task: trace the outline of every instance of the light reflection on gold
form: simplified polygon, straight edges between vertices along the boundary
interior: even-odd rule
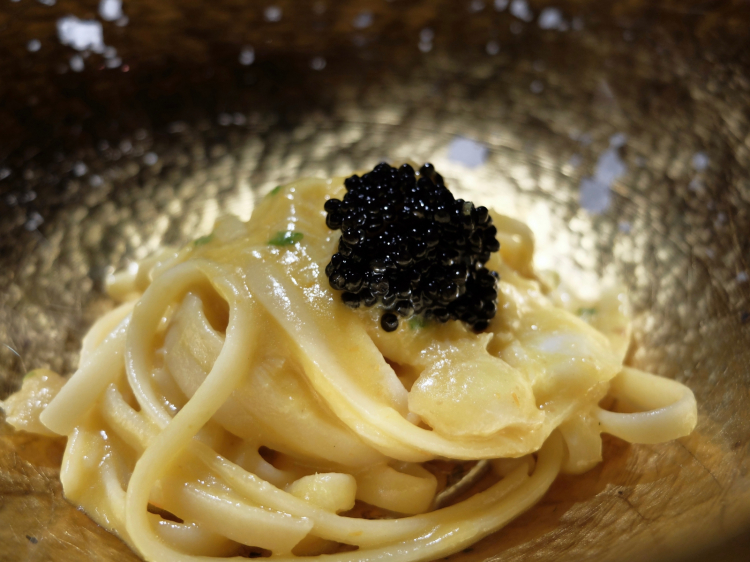
[[[352,16],[362,2],[329,1],[323,14],[304,13],[288,1],[278,0],[284,17],[272,27],[257,27],[252,11],[233,13],[220,1],[196,25],[208,43],[187,39],[180,25],[133,19],[122,31],[131,43],[116,44],[114,31],[105,26],[105,33],[135,80],[161,55],[185,56],[173,70],[184,74],[186,91],[196,83],[195,65],[211,60],[208,45],[236,41],[233,65],[246,45],[253,43],[252,84],[215,75],[198,85],[236,106],[216,109],[206,99],[201,117],[186,110],[158,131],[143,130],[143,119],[128,129],[127,111],[144,111],[116,79],[126,67],[94,75],[104,100],[124,96],[115,115],[91,113],[102,124],[119,121],[121,128],[90,141],[65,129],[59,146],[82,144],[61,155],[63,161],[34,159],[49,138],[25,140],[30,158],[17,166],[0,162],[0,238],[14,241],[0,252],[0,375],[4,395],[17,386],[24,371],[42,367],[72,373],[84,330],[111,305],[100,286],[109,265],[123,266],[165,244],[183,243],[208,233],[217,217],[232,212],[247,220],[256,199],[295,177],[345,175],[383,159],[433,161],[457,194],[528,222],[537,237],[537,268],[557,271],[563,280],[586,292],[601,278],[626,284],[636,316],[632,363],[687,383],[694,389],[701,410],[698,431],[683,441],[656,446],[627,446],[614,439],[605,441],[604,463],[583,476],[561,478],[540,504],[504,530],[454,559],[472,561],[498,556],[503,560],[660,559],[729,534],[750,518],[748,459],[750,396],[750,290],[747,240],[750,235],[747,133],[747,65],[740,56],[750,15],[696,1],[676,3],[557,1],[570,32],[540,30],[534,21],[512,34],[513,16],[486,1],[482,12],[457,11],[444,21],[444,4],[419,0],[404,19],[397,2],[372,5],[373,24],[364,30],[370,47],[352,48]],[[104,560],[135,560],[130,550],[62,500],[57,474],[61,451],[60,443],[13,433],[4,425],[0,434],[0,543],[19,560],[80,560],[81,548]],[[10,21],[14,31],[0,37],[15,61],[35,60],[52,86],[70,78],[54,70],[71,55],[53,50],[55,17],[90,9],[68,1]],[[597,216],[578,208],[579,186],[618,132],[628,135],[620,154],[629,171],[611,183],[612,209]],[[473,138],[488,147],[485,165],[470,169],[447,158],[455,137]],[[46,91],[34,80],[14,84],[26,104]],[[17,104],[3,104],[0,117],[18,135]],[[324,70],[309,70],[311,44],[326,61]],[[429,52],[418,51],[421,29],[434,29]],[[386,41],[387,22],[408,28],[393,41]],[[279,109],[271,98],[288,94],[295,107]],[[181,13],[177,2],[164,1],[156,11]],[[29,40],[40,39],[43,48],[31,55],[25,48]],[[626,42],[621,25],[638,23]],[[537,79],[545,85],[538,95],[528,88]],[[76,115],[60,100],[59,115]],[[219,113],[242,125],[221,125]],[[329,21],[322,34],[310,22]],[[150,152],[159,157],[152,165],[143,161]],[[496,42],[497,54],[487,55],[489,42]]]

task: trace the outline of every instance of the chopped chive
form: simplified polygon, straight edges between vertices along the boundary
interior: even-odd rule
[[[268,193],[268,196],[272,196],[277,194],[281,190],[283,186],[279,185],[274,188]]]
[[[211,234],[200,237],[194,241],[194,246],[200,246],[204,245],[208,243],[213,239],[214,235],[212,232]]]
[[[579,308],[577,312],[578,316],[592,316],[596,314],[596,308],[591,307],[593,308]]]
[[[279,246],[290,245],[294,244],[302,240],[304,236],[302,232],[288,231],[278,231],[268,242],[269,245]]]
[[[23,380],[25,380],[33,376],[34,376],[37,371],[36,369],[31,371],[30,371],[24,375]]]
[[[421,316],[413,316],[409,321],[409,327],[413,330],[424,328],[427,324],[427,321]]]

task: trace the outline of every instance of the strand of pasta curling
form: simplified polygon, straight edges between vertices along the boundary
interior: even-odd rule
[[[118,402],[110,399],[117,390],[111,388],[105,395],[104,414],[105,418],[128,443],[139,449],[139,441],[144,441],[144,431],[148,431],[148,425],[142,422],[141,425],[146,427],[139,428],[135,427],[138,423],[134,421],[139,419],[140,415],[128,407],[121,401],[118,407]],[[118,416],[121,420],[120,423],[115,424],[113,418],[114,413],[118,411]],[[407,525],[401,523],[399,527],[402,531],[406,530]],[[119,426],[129,426],[129,430],[123,431]],[[378,527],[379,523],[373,523],[369,526]],[[354,521],[351,519],[347,518],[339,521]],[[334,537],[340,541],[343,537]]]
[[[689,435],[697,424],[697,404],[693,392],[686,386],[678,382],[624,366],[622,372],[611,381],[609,395],[614,398],[623,400],[644,411],[636,413],[616,413],[597,408],[596,414],[600,422],[602,431],[614,435],[632,443],[653,444],[664,442]]]
[[[489,489],[455,505],[428,514],[396,520],[373,521],[353,519],[334,515],[276,488],[221,457],[199,442],[193,441],[190,446],[195,461],[203,462],[214,472],[221,475],[237,491],[267,508],[309,518],[314,521],[313,533],[326,539],[364,546],[357,554],[358,560],[376,560],[384,558],[406,562],[428,555],[437,556],[458,550],[500,527],[538,501],[555,478],[562,459],[563,449],[559,436],[554,434],[539,453],[539,462],[532,476],[528,477],[526,466],[521,466]],[[120,411],[130,407],[117,397],[117,391],[112,387],[107,393],[106,404],[117,412],[114,417],[128,417]],[[351,560],[350,552],[323,557],[335,561]],[[177,560],[191,559],[176,553]],[[120,431],[134,431],[123,426]],[[149,431],[136,431],[141,436]]]
[[[458,459],[472,460],[505,456],[504,452],[517,448],[516,456],[527,455],[529,443],[539,443],[532,450],[537,450],[554,428],[546,426],[528,432],[523,443],[516,444],[506,435],[495,435],[482,440],[469,440],[445,436],[415,426],[390,406],[381,403],[355,386],[328,344],[323,331],[328,327],[320,325],[311,314],[305,311],[306,303],[299,290],[282,275],[273,264],[257,259],[244,271],[246,280],[252,291],[270,314],[298,345],[301,351],[300,359],[305,363],[305,372],[311,384],[338,417],[367,442],[388,456],[406,461],[421,462],[436,456]],[[310,330],[309,326],[318,324],[320,330]],[[373,353],[379,353],[370,339]],[[366,349],[357,349],[361,353],[371,352]]]
[[[454,518],[417,537],[394,544],[387,544],[374,548],[356,551],[357,560],[361,562],[413,562],[426,559],[435,559],[457,551],[496,531],[538,502],[544,495],[557,477],[564,453],[563,443],[558,433],[554,432],[540,449],[538,462],[533,474],[520,486],[494,505],[469,513],[463,518]],[[344,553],[316,556],[320,562],[352,562],[352,553]],[[280,562],[299,562],[299,557],[273,557]]]
[[[221,273],[228,273],[226,269],[205,260],[193,260],[174,267],[153,281],[135,305],[132,316],[132,327],[129,331],[127,345],[125,352],[125,365],[129,383],[142,409],[161,427],[165,427],[172,419],[168,411],[160,402],[152,386],[150,379],[153,363],[153,342],[160,322],[169,304],[177,301],[191,287],[207,280],[212,281],[216,289],[222,292],[231,294],[235,289],[229,280],[222,280]]]
[[[200,277],[208,277],[209,281],[216,281],[207,275],[200,263],[186,263],[176,267],[154,281],[144,294],[133,313],[134,324],[143,330],[131,331],[132,337],[128,343],[129,358],[128,373],[131,385],[141,406],[163,424],[162,429],[137,462],[129,482],[126,499],[126,527],[136,549],[148,559],[162,562],[192,560],[204,558],[179,554],[162,542],[152,527],[147,514],[147,507],[152,487],[180,453],[191,441],[196,432],[207,422],[241,380],[246,370],[236,368],[249,363],[252,356],[255,325],[252,321],[254,304],[252,300],[237,298],[240,289],[232,284],[227,276],[221,286],[214,284],[229,304],[230,311],[226,342],[210,373],[193,397],[171,421],[162,417],[169,415],[155,408],[156,400],[152,389],[144,385],[149,363],[145,358],[157,325],[169,303],[174,301],[184,289]]]
[[[173,470],[161,476],[157,486],[151,491],[151,501],[173,513],[179,513],[184,520],[181,524],[165,520],[155,514],[147,514],[157,534],[171,546],[196,555],[227,555],[236,549],[236,543],[227,537],[246,538],[248,529],[252,530],[259,514],[265,517],[266,513],[253,506],[242,503],[242,511],[232,517],[216,516],[217,511],[227,510],[221,490],[206,495],[198,496],[199,504],[186,511],[174,508],[164,496],[164,487],[176,490],[189,501],[202,491],[200,483],[181,479]],[[115,520],[106,518],[103,522],[107,528],[118,534],[130,544],[135,544],[125,528],[126,496],[112,470],[104,470],[114,462],[120,462],[119,456],[129,453],[118,448],[111,439],[113,433],[140,455],[160,431],[147,417],[136,411],[126,403],[116,386],[112,384],[103,394],[100,411],[109,437],[110,449],[103,459],[101,475],[107,490],[106,501]],[[191,454],[188,461],[192,466],[201,467],[201,461]],[[284,516],[275,515],[276,522]],[[270,519],[274,519],[274,514],[267,513]],[[189,448],[197,442],[191,442]]]
[[[426,532],[438,525],[451,521],[459,521],[501,501],[509,494],[525,483],[528,478],[525,467],[520,467],[491,488],[458,504],[430,513],[393,520],[371,520],[339,516],[314,505],[274,486],[217,454],[204,444],[194,440],[189,447],[190,458],[197,463],[204,464],[210,472],[219,476],[239,493],[254,504],[298,517],[310,518],[314,524],[312,532],[324,539],[352,544],[363,547],[369,547],[402,541]],[[140,415],[127,405],[114,387],[110,387],[104,395],[105,420],[123,440],[138,450],[144,450],[157,433]]]
[[[249,369],[248,377],[216,414],[214,420],[230,433],[255,446],[243,447],[242,464],[250,462],[260,475],[278,484],[291,474],[278,470],[262,460],[257,451],[261,445],[280,452],[307,459],[322,459],[326,466],[348,466],[362,468],[384,463],[387,459],[363,442],[325,407],[310,388],[293,357],[288,336],[277,328],[262,308],[258,307],[261,322],[270,324],[262,331],[258,343],[261,355]],[[192,396],[214,362],[224,342],[224,335],[215,329],[205,311],[218,308],[209,295],[199,296],[191,292],[187,294],[171,318],[160,353],[164,358],[163,369],[159,370],[160,389],[172,396],[171,402],[183,402],[182,396],[174,393],[173,385],[187,397]]]
[[[115,329],[89,356],[40,415],[39,419],[49,429],[60,435],[69,435],[84,415],[90,410],[105,388],[121,374],[123,369],[122,362],[127,331],[130,321],[130,316],[126,316]]]
[[[264,505],[268,505],[266,497],[261,496],[261,497],[256,498],[259,502],[263,502]],[[338,536],[336,537],[329,537],[334,540],[340,540],[338,541],[345,540],[341,538],[343,537]],[[658,402],[663,400],[663,396],[662,398],[657,397],[653,399]],[[282,506],[272,505],[268,507],[270,507],[278,509]],[[336,518],[337,517],[329,514],[332,518]],[[286,509],[283,510],[289,512],[291,510]],[[241,471],[238,466],[236,469],[237,470]],[[283,494],[284,493],[277,490],[277,492],[281,493]],[[676,437],[679,435],[675,435],[672,437]],[[299,514],[299,515],[303,515],[304,514]],[[135,414],[135,412],[132,413]],[[247,475],[250,476],[252,475]]]
[[[224,467],[229,467],[230,473],[226,468],[217,470],[229,481],[239,488],[245,483],[252,482],[255,477],[251,475],[239,476],[243,471],[238,467],[231,467],[231,463],[223,460]],[[689,421],[679,426],[666,424],[660,433],[662,439],[667,441],[684,436],[692,430],[694,423]],[[459,506],[464,510],[456,519],[460,520],[477,511],[480,507],[472,503],[480,494],[455,506],[425,515],[401,520],[405,521],[426,518],[434,514],[448,511]],[[290,504],[268,503],[268,497],[257,493],[252,499],[260,502],[265,500],[265,505],[300,515],[307,515],[307,513],[297,511]],[[661,393],[658,388],[652,401],[657,402],[669,401],[669,396]],[[313,531],[320,531],[317,521]],[[683,387],[678,383],[671,381],[675,387]],[[637,415],[647,416],[652,412],[645,412]],[[594,436],[599,440],[598,431]],[[337,537],[333,540],[342,540]],[[248,490],[248,494],[254,492]],[[654,375],[647,375],[653,378]],[[557,435],[556,431],[553,436]]]
[[[215,412],[238,382],[231,371],[242,372],[237,368],[237,361],[242,362],[240,358],[230,356],[232,348],[237,347],[235,327],[243,323],[253,311],[243,310],[230,300],[232,311],[225,345],[211,372],[199,389],[183,409],[161,432],[146,450],[136,466],[128,488],[127,499],[127,530],[136,547],[148,558],[162,560],[188,560],[196,558],[178,554],[161,542],[153,531],[149,532],[149,521],[145,511],[150,489],[173,457],[189,443],[195,433]],[[157,280],[147,292],[158,294],[161,285],[168,285],[171,276],[166,275],[164,279]],[[452,540],[445,544],[440,544],[438,548],[454,550],[458,545]],[[476,538],[477,533],[472,530],[459,545]],[[434,538],[431,533],[415,542],[414,552],[419,543]],[[240,340],[245,340],[253,335],[239,331]],[[171,302],[167,295],[160,295],[160,302]],[[139,320],[137,309],[134,315],[134,324]],[[449,533],[454,534],[458,530],[452,529]],[[145,297],[143,302],[150,303]]]
[[[137,486],[137,480],[134,474],[134,478],[131,481],[131,486]],[[184,275],[186,272],[179,271],[181,272],[178,272],[183,279],[185,278]],[[166,279],[163,281],[169,283],[167,282],[171,281],[170,276],[166,276]],[[174,287],[173,285],[172,290],[174,290],[179,291],[179,287]],[[160,299],[162,302],[167,301],[168,303],[169,299],[161,298],[163,299]],[[197,400],[196,396],[195,398],[194,396],[193,400]],[[136,538],[133,539],[137,542]],[[148,303],[148,300],[144,301]],[[145,454],[148,455],[148,452]],[[137,474],[137,470],[136,468],[136,472]],[[448,513],[444,514],[447,515],[447,514]],[[137,315],[136,318],[137,320]],[[176,422],[171,422],[174,423]]]
[[[316,324],[314,314],[308,312],[299,290],[278,272],[275,265],[258,261],[245,272],[248,283],[267,310],[301,347],[306,374],[312,385],[336,414],[365,440],[389,456],[403,460],[421,461],[424,454],[466,459],[491,458],[514,455],[501,454],[493,447],[504,446],[507,452],[507,439],[502,435],[474,442],[446,437],[413,425],[392,408],[367,395],[350,383],[346,373],[327,344],[322,332],[327,328],[319,324],[320,330],[308,330],[301,327]],[[638,378],[632,375],[632,369],[626,368],[613,382],[613,392],[617,393],[621,385],[623,397],[630,393],[646,408],[664,407],[677,400],[675,404],[662,411],[637,414],[618,414],[596,410],[604,431],[645,443],[657,443],[685,436],[695,427],[697,413],[694,396],[688,388],[675,381],[645,374]],[[545,436],[555,428],[549,420],[538,432],[537,438]],[[652,405],[648,400],[649,395],[657,402]],[[649,391],[648,381],[656,381]]]

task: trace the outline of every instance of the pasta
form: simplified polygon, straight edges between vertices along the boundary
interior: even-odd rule
[[[79,368],[67,381],[51,371],[35,370],[3,405],[8,421],[20,429],[68,437],[60,478],[67,498],[149,561],[182,562],[264,554],[282,560],[321,555],[326,560],[430,560],[458,551],[495,531],[539,501],[559,473],[582,473],[602,461],[601,432],[609,433],[632,443],[657,443],[690,434],[697,420],[695,397],[686,386],[623,365],[629,342],[629,321],[622,293],[603,297],[594,314],[574,314],[533,270],[534,237],[523,223],[492,212],[500,248],[485,265],[498,274],[498,312],[478,334],[463,322],[425,322],[417,316],[390,332],[381,328],[378,307],[349,309],[330,286],[324,272],[340,237],[326,225],[325,201],[345,194],[343,178],[303,179],[277,189],[259,202],[248,224],[229,216],[218,221],[212,234],[177,250],[166,249],[108,280],[109,293],[123,303],[96,322],[83,341]]]

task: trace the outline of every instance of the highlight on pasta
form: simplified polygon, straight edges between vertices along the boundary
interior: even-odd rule
[[[533,268],[534,238],[526,224],[452,197],[432,166],[392,168],[384,164],[362,177],[300,180],[276,189],[260,200],[247,224],[232,216],[218,220],[213,232],[177,250],[166,249],[106,280],[110,295],[122,303],[96,322],[83,340],[79,369],[67,379],[43,368],[28,374],[20,391],[3,403],[8,422],[21,430],[68,437],[60,475],[66,498],[149,561],[176,562],[268,554],[281,561],[317,555],[328,561],[383,560],[398,562],[433,560],[463,549],[499,529],[540,500],[559,473],[580,474],[602,461],[602,432],[635,443],[656,444],[690,434],[698,415],[693,393],[682,384],[622,365],[631,340],[627,300],[621,291],[604,292],[598,303],[581,303],[541,280]]]

